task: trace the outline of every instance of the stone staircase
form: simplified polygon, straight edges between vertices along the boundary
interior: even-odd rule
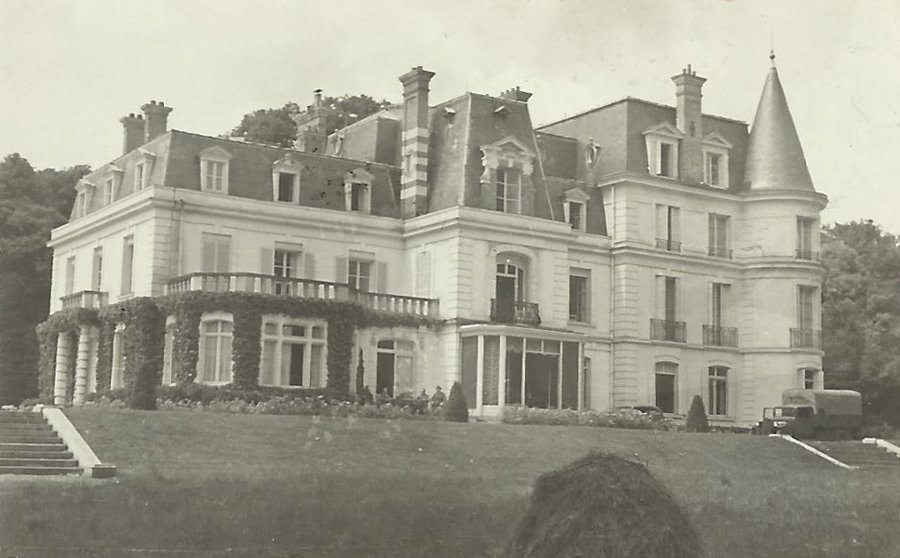
[[[846,464],[864,469],[879,468],[900,468],[900,457],[874,444],[867,444],[857,441],[806,441],[812,446],[826,454]]]
[[[82,474],[82,470],[65,444],[51,428],[41,413],[3,410],[0,413],[0,474],[55,475]]]

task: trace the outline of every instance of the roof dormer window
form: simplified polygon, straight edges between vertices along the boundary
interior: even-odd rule
[[[371,202],[372,184],[374,176],[364,169],[360,168],[346,173],[344,185],[346,210],[363,213],[371,213]]]
[[[300,194],[300,176],[302,165],[289,154],[277,161],[273,165],[272,181],[273,191],[273,200],[279,202],[299,204]]]
[[[232,155],[221,147],[215,146],[202,151],[200,156],[201,164],[201,190],[214,193],[228,194],[229,186],[229,163]]]
[[[644,132],[647,151],[648,165],[648,170],[652,175],[670,178],[679,178],[679,172],[678,164],[679,158],[679,144],[684,135],[672,124],[664,122]]]
[[[728,170],[729,162],[729,150],[733,146],[718,133],[713,133],[704,137],[703,142],[704,174],[703,181],[705,185],[716,188],[727,189],[729,186],[729,174]]]
[[[531,179],[535,154],[531,149],[513,136],[508,136],[495,143],[481,146],[483,173],[481,179],[482,186],[485,190],[484,208],[515,214],[527,214],[531,211],[533,195]],[[490,199],[494,200],[492,205]]]
[[[574,188],[565,192],[564,205],[564,213],[565,219],[572,229],[578,231],[586,232],[587,203],[590,199],[590,195],[578,188]]]

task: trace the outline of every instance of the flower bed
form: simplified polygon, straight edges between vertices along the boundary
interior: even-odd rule
[[[672,423],[667,419],[655,419],[646,414],[631,410],[622,410],[614,412],[602,412],[591,410],[578,411],[565,409],[542,409],[519,406],[507,406],[502,409],[500,416],[501,422],[508,424],[586,426],[632,429],[655,430],[674,430]]]

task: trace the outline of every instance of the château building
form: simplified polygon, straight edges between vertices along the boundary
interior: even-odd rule
[[[674,76],[674,105],[627,98],[536,128],[529,113],[529,93],[515,87],[495,97],[468,92],[433,105],[428,96],[432,72],[416,67],[401,76],[403,102],[328,134],[321,93],[300,117],[294,150],[168,129],[171,107],[152,101],[124,119],[124,152],[80,181],[71,221],[53,231],[52,318],[69,328],[53,338],[56,359],[43,388],[54,391],[57,403],[82,403],[87,393],[132,385],[138,372],[123,316],[141,311],[140,298],[158,302],[159,366],[154,381],[317,388],[365,385],[378,392],[429,391],[459,381],[475,416],[495,416],[504,405],[605,410],[634,405],[655,405],[675,416],[686,412],[694,395],[701,394],[713,424],[750,424],[789,387],[823,387],[820,311],[819,215],[828,199],[815,191],[773,59],[751,129],[744,121],[703,113],[702,88],[706,80],[689,67]],[[339,322],[331,309],[360,310],[354,323]]]

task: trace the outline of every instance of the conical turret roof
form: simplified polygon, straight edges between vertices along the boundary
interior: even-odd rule
[[[750,191],[778,190],[792,190],[815,191],[808,169],[804,155],[777,71],[774,65],[774,55],[771,56],[773,63],[766,80],[750,134],[746,162],[745,179],[746,189]]]

